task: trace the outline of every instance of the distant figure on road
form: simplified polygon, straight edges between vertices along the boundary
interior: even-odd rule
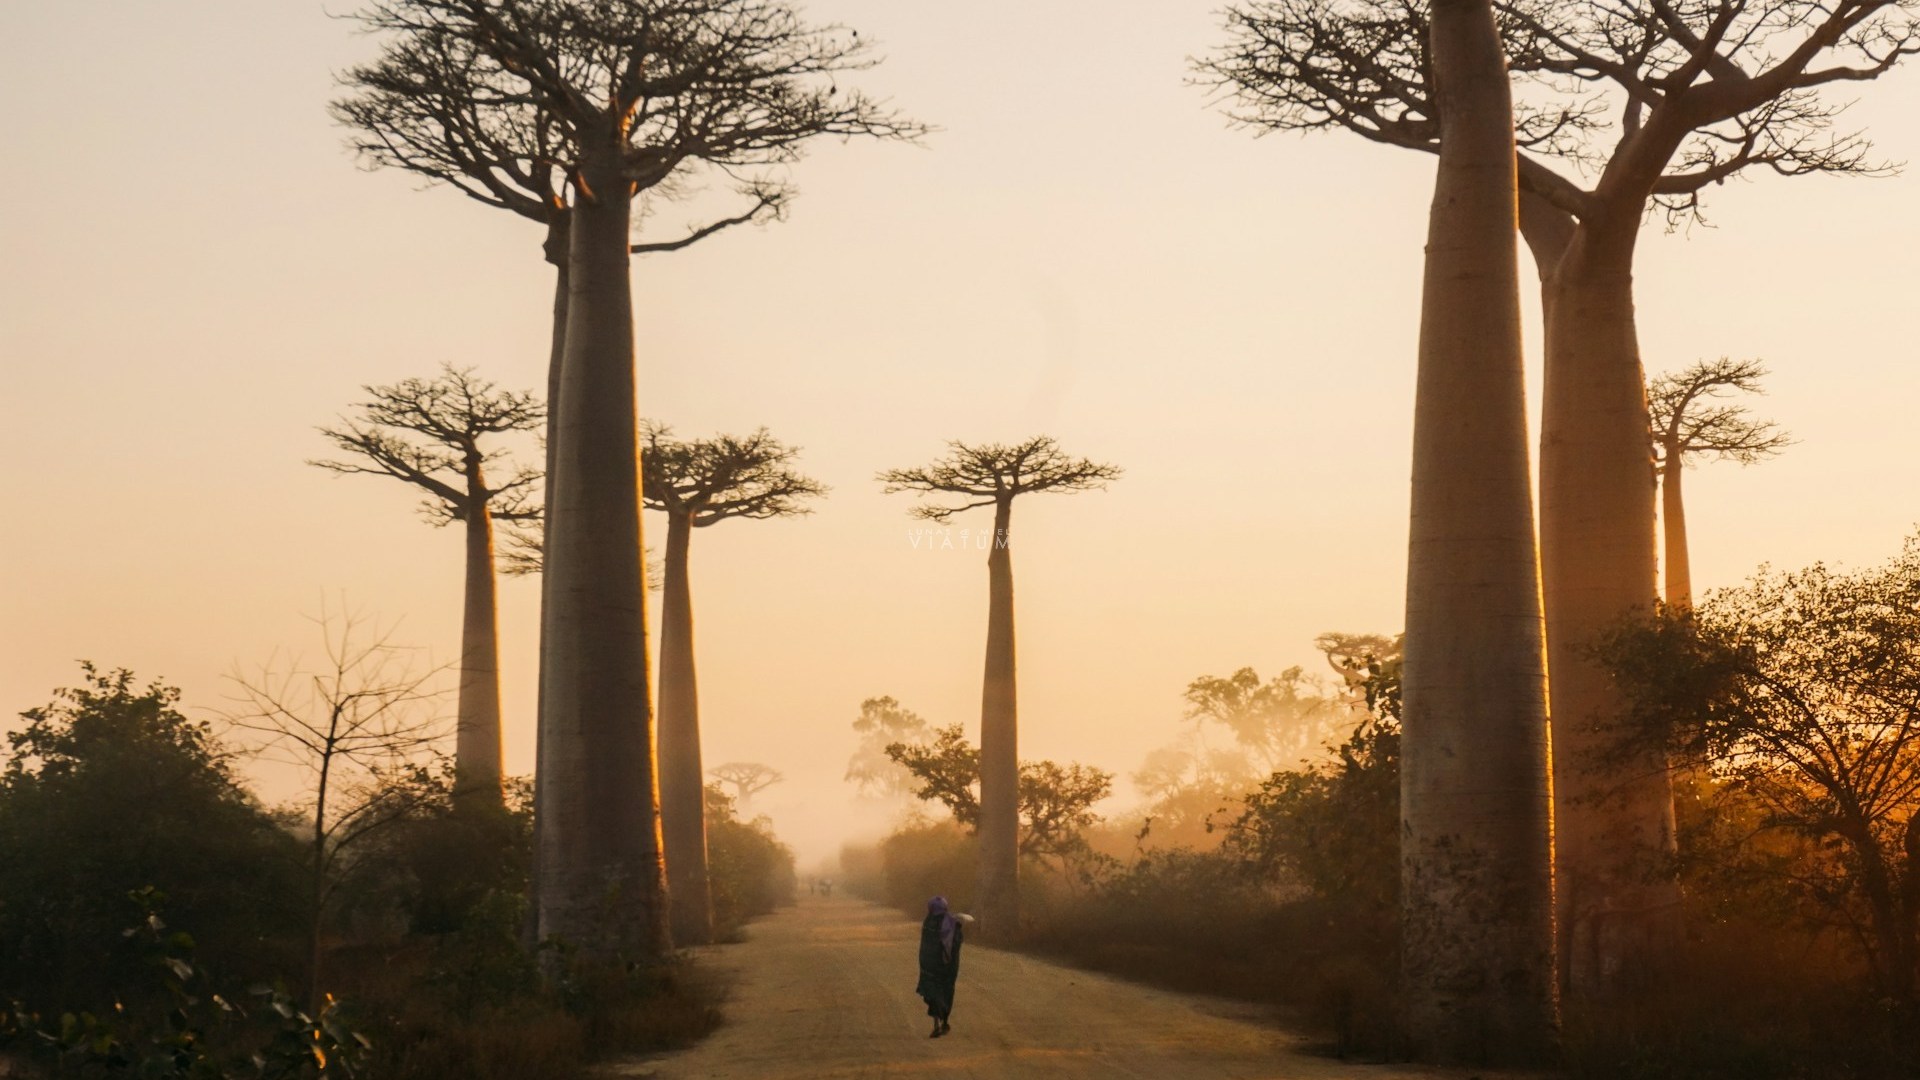
[[[929,899],[927,916],[923,922],[919,952],[919,980],[915,992],[925,1000],[934,1023],[929,1038],[939,1038],[950,1031],[949,1019],[952,1009],[964,932],[963,924],[974,922],[970,915],[951,913],[945,897],[937,896]]]

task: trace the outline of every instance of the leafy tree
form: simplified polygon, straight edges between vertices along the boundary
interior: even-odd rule
[[[979,904],[990,926],[1019,927],[1019,780],[1016,663],[1009,517],[1016,497],[1039,492],[1071,493],[1103,488],[1122,474],[1120,467],[1066,455],[1051,437],[1041,436],[1014,445],[949,443],[949,454],[926,467],[887,470],[878,475],[887,493],[911,493],[935,498],[914,508],[914,516],[943,523],[965,510],[993,507],[993,540],[989,556],[990,598],[982,706],[982,821],[980,829]]]
[[[340,868],[337,905],[343,915],[356,915],[372,921],[397,911],[411,933],[428,936],[441,936],[460,932],[491,897],[524,898],[531,862],[532,790],[526,778],[508,779],[503,804],[483,809],[457,797],[456,772],[451,762],[441,759],[434,762],[413,762],[379,773],[359,795],[391,816],[379,830],[365,837]]]
[[[902,705],[891,696],[864,699],[852,727],[859,736],[857,748],[849,759],[844,779],[855,784],[862,795],[889,798],[912,798],[917,785],[915,778],[888,754],[888,747],[895,743],[921,744],[931,737],[932,729],[925,719]]]
[[[1388,929],[1395,923],[1399,901],[1400,726],[1392,716],[1368,718],[1336,750],[1339,760],[1273,774],[1245,799],[1245,810],[1227,825],[1227,849],[1267,875],[1296,883],[1358,922]]]
[[[1626,705],[1585,651],[1609,626],[1657,596],[1654,491],[1647,465],[1648,412],[1634,316],[1633,261],[1643,220],[1663,215],[1670,227],[1698,219],[1705,191],[1743,173],[1881,175],[1864,135],[1838,127],[1846,89],[1882,75],[1920,48],[1916,8],[1905,0],[1699,0],[1631,0],[1603,5],[1497,0],[1498,24],[1521,102],[1514,121],[1520,226],[1539,273],[1546,334],[1539,477],[1541,574],[1551,686],[1558,919],[1569,986],[1580,997],[1606,996],[1672,952],[1679,898],[1674,882],[1645,874],[1648,857],[1672,849],[1672,796],[1663,761],[1600,763]],[[1202,65],[1202,78],[1225,93],[1238,120],[1260,130],[1345,130],[1384,144],[1444,154],[1447,100],[1430,31],[1446,6],[1419,0],[1245,0],[1228,10],[1228,43]]]
[[[550,378],[537,830],[536,912],[542,936],[564,938],[584,961],[603,966],[661,955],[671,946],[659,837],[643,577],[631,271],[634,201],[690,189],[702,169],[745,177],[758,205],[775,169],[795,160],[819,136],[913,138],[922,130],[833,80],[872,61],[853,34],[809,25],[783,0],[375,0],[357,18],[383,37],[383,56],[347,76],[358,93],[340,106],[346,119],[371,133],[366,148],[378,162],[419,171],[493,204],[519,210],[528,194],[554,241],[564,218],[564,330],[557,329]]]
[[[1792,442],[1791,437],[1774,423],[1755,418],[1742,405],[1723,403],[1728,394],[1761,394],[1760,381],[1767,373],[1760,361],[1721,359],[1696,363],[1679,372],[1656,377],[1647,388],[1655,459],[1660,471],[1665,562],[1665,601],[1671,607],[1686,607],[1692,603],[1690,564],[1681,477],[1685,467],[1702,459],[1727,459],[1745,465],[1773,456]]]
[[[1084,847],[1083,830],[1100,820],[1091,807],[1111,793],[1112,773],[1079,764],[1064,765],[1045,760],[1020,764],[1018,812],[1021,829],[1016,850],[1019,856],[1065,858]],[[980,752],[966,741],[960,724],[937,729],[928,744],[895,743],[887,747],[887,755],[910,772],[919,783],[916,798],[943,803],[960,825],[977,833],[983,819],[980,798]]]
[[[465,588],[455,760],[462,773],[461,791],[496,807],[501,799],[502,746],[495,569],[494,523],[537,520],[541,511],[531,492],[542,473],[525,466],[494,476],[507,452],[484,445],[497,436],[535,429],[544,422],[544,409],[531,394],[502,391],[466,369],[446,365],[435,379],[412,378],[394,385],[363,387],[368,396],[341,425],[320,430],[348,459],[309,462],[334,473],[387,476],[427,492],[423,512],[435,526],[461,522],[465,530]]]
[[[722,435],[703,440],[677,440],[665,426],[649,423],[643,427],[642,481],[646,507],[668,515],[659,660],[658,755],[662,828],[674,939],[682,945],[707,944],[713,937],[713,914],[707,875],[707,841],[689,559],[692,532],[734,519],[765,520],[811,513],[806,501],[823,496],[827,488],[793,469],[798,449],[784,445],[762,428],[745,437]]]
[[[1210,722],[1228,729],[1237,745],[1247,750],[1266,772],[1296,763],[1317,749],[1337,717],[1337,708],[1305,674],[1298,665],[1263,683],[1253,668],[1244,667],[1225,677],[1203,676],[1191,681],[1185,692],[1186,718],[1200,726]]]
[[[32,1000],[101,1011],[146,982],[143,958],[120,933],[134,915],[126,897],[137,892],[161,898],[180,925],[194,929],[200,954],[236,978],[271,979],[291,957],[281,947],[301,926],[300,847],[233,777],[232,752],[207,722],[190,720],[178,710],[179,691],[156,681],[141,688],[130,672],[82,665],[82,685],[57,691],[54,702],[21,713],[22,725],[7,736],[11,754],[0,777],[0,956],[4,956],[6,991]]]
[[[1919,539],[1886,566],[1846,574],[1818,564],[1798,572],[1763,572],[1744,586],[1711,594],[1694,609],[1669,609],[1660,616],[1616,630],[1597,649],[1598,658],[1621,680],[1633,704],[1634,736],[1759,803],[1762,829],[1790,833],[1841,854],[1832,871],[1811,860],[1794,867],[1807,895],[1854,932],[1879,993],[1909,1003],[1915,998],[1920,936],[1920,546]]]

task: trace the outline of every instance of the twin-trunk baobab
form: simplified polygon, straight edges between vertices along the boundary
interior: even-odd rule
[[[546,225],[546,255],[558,268],[550,375],[534,887],[538,936],[565,941],[591,962],[659,956],[669,948],[653,745],[642,561],[631,258],[635,198],[670,197],[698,187],[697,169],[744,176],[750,209],[665,246],[682,246],[729,224],[756,219],[783,206],[780,184],[767,171],[796,160],[806,142],[820,135],[913,138],[922,130],[832,77],[874,62],[850,32],[808,25],[782,0],[380,0],[358,14],[361,24],[385,36],[381,59],[346,73],[349,94],[334,106],[370,162],[418,173]]]
[[[990,507],[995,511],[989,557],[990,601],[982,696],[980,767],[978,900],[983,932],[1008,938],[1019,929],[1019,776],[1016,672],[1010,520],[1013,501],[1021,495],[1044,492],[1068,493],[1102,488],[1121,475],[1120,467],[1066,455],[1052,438],[1041,436],[1014,445],[949,443],[949,454],[928,466],[883,471],[878,477],[886,492],[959,497],[915,506],[914,516],[941,523],[966,510]]]
[[[1513,120],[1522,232],[1539,272],[1546,333],[1540,477],[1540,541],[1551,695],[1559,946],[1568,987],[1581,1001],[1625,991],[1657,972],[1677,926],[1677,889],[1671,877],[1654,871],[1673,843],[1667,762],[1656,746],[1623,759],[1613,732],[1626,706],[1586,651],[1603,631],[1653,604],[1656,593],[1654,474],[1646,442],[1649,420],[1635,327],[1632,267],[1640,226],[1651,209],[1678,223],[1697,214],[1701,192],[1749,168],[1784,174],[1875,172],[1864,138],[1832,129],[1843,104],[1823,97],[1822,88],[1875,78],[1920,47],[1911,5],[1894,0],[1846,0],[1820,5],[1794,0],[1711,0],[1687,5],[1641,0],[1602,6],[1495,0],[1509,68],[1526,90]],[[1432,152],[1444,150],[1445,108],[1429,33],[1442,8],[1419,0],[1248,0],[1228,12],[1229,45],[1201,66],[1204,78],[1231,96],[1239,121],[1268,130],[1344,129],[1378,142]]]

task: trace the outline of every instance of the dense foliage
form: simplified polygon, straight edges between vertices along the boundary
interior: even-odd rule
[[[58,691],[54,703],[25,712],[0,779],[0,1064],[74,1077],[145,1076],[207,1079],[363,1076],[394,1080],[573,1080],[605,1053],[679,1046],[717,1025],[717,988],[682,962],[638,968],[614,978],[542,980],[540,956],[526,943],[532,812],[531,786],[510,780],[504,806],[455,794],[451,762],[424,762],[380,770],[353,797],[369,826],[328,865],[323,992],[308,1002],[305,987],[311,867],[299,813],[270,812],[238,781],[235,753],[210,725],[183,715],[177,689],[86,666],[81,687]],[[729,797],[709,790],[710,844],[717,907],[727,932],[789,900],[794,892],[793,857],[764,820],[739,821]]]

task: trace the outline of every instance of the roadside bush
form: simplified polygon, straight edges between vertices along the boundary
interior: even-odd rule
[[[21,713],[25,725],[8,736],[11,755],[0,777],[0,957],[5,957],[3,995],[104,1014],[128,992],[156,993],[142,953],[120,934],[129,921],[127,896],[150,892],[176,925],[193,927],[200,959],[240,982],[268,980],[297,966],[302,899],[300,846],[232,776],[230,752],[205,723],[190,721],[177,710],[178,691],[157,682],[138,689],[131,673],[83,666],[83,685],[58,691],[54,703]]]
[[[713,784],[706,788],[708,865],[717,940],[733,940],[748,921],[794,901],[797,886],[794,852],[778,840],[765,817],[743,822],[737,817],[735,800]]]

